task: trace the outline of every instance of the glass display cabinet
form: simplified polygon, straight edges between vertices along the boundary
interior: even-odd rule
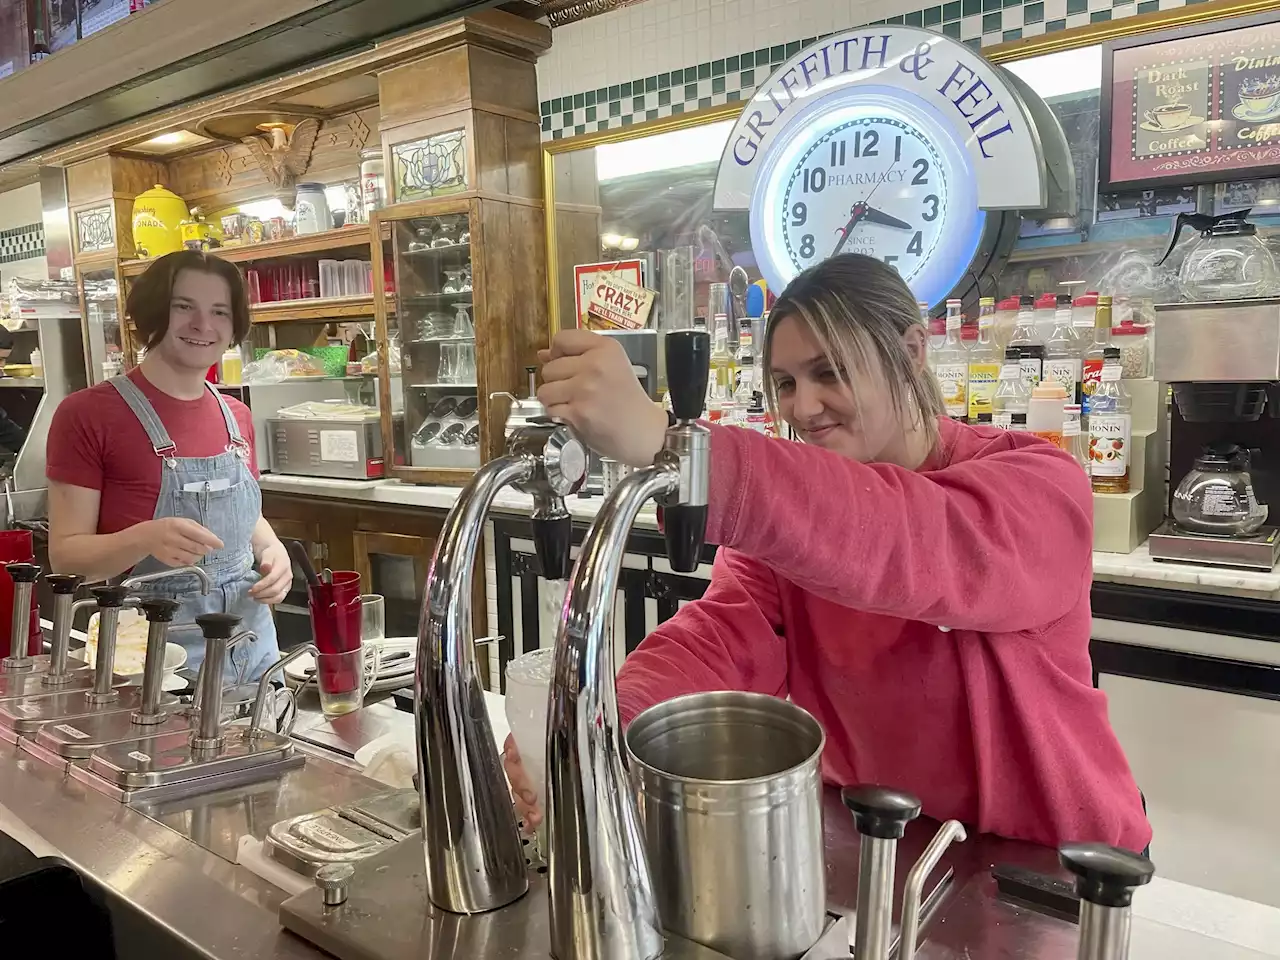
[[[89,261],[77,265],[76,276],[84,340],[87,380],[89,385],[100,383],[120,373],[125,367],[125,340],[120,321],[122,298],[116,261],[112,258],[99,264]]]
[[[462,485],[483,462],[501,451],[509,394],[515,394],[519,381],[517,359],[530,363],[546,328],[530,331],[524,327],[545,322],[541,310],[522,311],[515,288],[521,265],[501,262],[493,252],[502,249],[500,227],[495,244],[486,251],[478,234],[486,213],[484,199],[448,197],[394,206],[380,212],[379,219],[386,226],[383,257],[375,259],[375,289],[379,298],[378,341],[384,356],[378,367],[384,393],[382,408],[403,405],[403,421],[384,417],[384,449],[394,451],[392,474],[408,481]],[[396,388],[403,391],[402,399],[391,396]]]

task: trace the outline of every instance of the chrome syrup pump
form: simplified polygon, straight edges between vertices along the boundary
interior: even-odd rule
[[[696,421],[704,409],[711,343],[706,331],[670,331],[665,338],[667,378],[676,419],[652,465],[625,476],[607,497],[583,543],[569,589],[556,646],[548,725],[547,762],[551,953],[559,960],[649,960],[662,952],[664,940],[634,792],[624,766],[617,710],[613,648],[614,599],[628,534],[641,507],[652,496],[663,508],[668,557],[675,570],[688,573],[697,568],[706,531],[710,461],[710,431]]]
[[[534,497],[534,539],[545,579],[563,579],[568,575],[571,520],[563,499],[581,486],[586,474],[587,450],[566,424],[539,417],[512,431],[505,455],[482,466],[461,493],[447,517],[437,543],[424,590],[415,671],[415,721],[427,896],[437,908],[468,915],[495,909],[520,898],[529,887],[523,847],[475,667],[471,577],[486,515],[499,490],[509,484]]]
[[[856,907],[858,916],[852,960],[889,960],[891,955],[892,907],[898,841],[904,836],[907,824],[921,814],[921,800],[908,793],[877,785],[862,785],[843,789],[842,800],[851,811],[860,835],[860,856]],[[1059,850],[1060,863],[1076,876],[1075,891],[1080,900],[1078,960],[1128,960],[1133,890],[1151,880],[1155,870],[1150,860],[1126,850],[1100,844],[1068,844]],[[908,875],[903,896],[898,960],[912,960],[916,954],[923,884],[953,840],[965,840],[965,830],[956,820],[944,823]]]

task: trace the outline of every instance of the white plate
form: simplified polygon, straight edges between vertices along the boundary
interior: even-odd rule
[[[417,637],[387,638],[377,643],[384,658],[404,654],[409,656],[399,656],[394,660],[383,664],[378,676],[370,686],[369,692],[386,692],[396,690],[412,683],[417,643]],[[307,652],[285,666],[285,682],[292,687],[299,687],[315,673],[315,661],[313,656]]]

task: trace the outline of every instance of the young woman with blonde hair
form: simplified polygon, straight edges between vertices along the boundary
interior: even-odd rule
[[[1054,845],[1079,839],[1144,849],[1152,836],[1139,792],[1108,719],[1105,695],[1093,687],[1089,653],[1092,501],[1088,480],[1068,455],[1030,435],[964,425],[945,418],[939,390],[925,363],[927,337],[910,290],[892,269],[869,257],[848,253],[802,272],[784,291],[768,317],[762,360],[770,402],[803,442],[781,442],[747,430],[713,425],[709,540],[719,546],[708,591],[655,630],[627,660],[616,681],[623,724],[654,703],[697,690],[738,689],[788,697],[815,715],[825,728],[824,778],[835,784],[877,782],[921,796],[926,816],[959,819],[979,831]],[[547,352],[539,398],[600,453],[636,465],[648,464],[661,445],[666,418],[641,390],[621,349],[610,338],[566,330]],[[541,817],[512,743],[505,758],[521,813],[535,825]]]

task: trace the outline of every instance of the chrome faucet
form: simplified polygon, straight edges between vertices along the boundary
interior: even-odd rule
[[[562,498],[580,488],[587,472],[587,450],[566,425],[542,417],[512,432],[506,454],[482,466],[465,487],[444,522],[425,585],[415,668],[415,721],[418,749],[418,773],[428,898],[437,908],[466,915],[496,909],[521,897],[529,887],[524,852],[475,667],[471,578],[485,517],[500,488],[510,484],[533,495],[535,542],[546,579],[561,579],[568,575],[571,520]]]
[[[624,764],[617,710],[613,648],[614,599],[629,530],[643,504],[652,497],[662,506],[668,557],[676,571],[696,570],[705,536],[710,464],[710,431],[695,421],[704,407],[711,345],[705,331],[668,332],[664,342],[668,383],[677,420],[651,466],[626,475],[606,499],[584,542],[574,570],[556,647],[547,732],[548,804],[547,814],[551,947],[556,960],[648,960],[662,953],[664,940],[636,802]]]
[[[212,582],[208,574],[198,566],[184,566],[141,574],[127,578],[121,582],[120,586],[130,592],[140,585],[177,576],[194,575],[200,583],[200,591],[202,595],[208,595],[212,587]]]

